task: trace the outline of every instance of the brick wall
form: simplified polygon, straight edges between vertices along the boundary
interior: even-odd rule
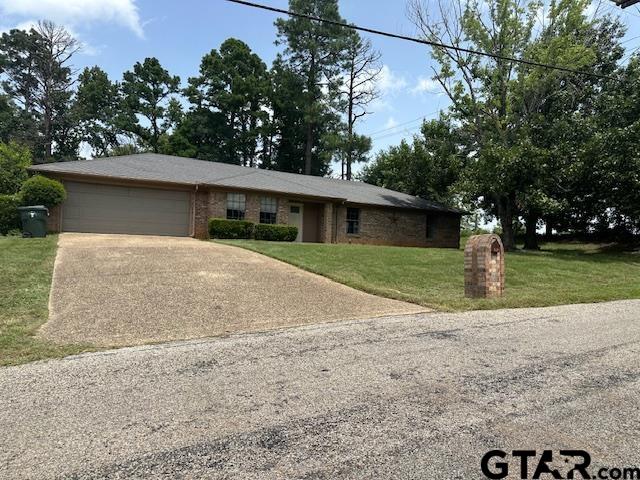
[[[209,192],[202,190],[197,190],[194,195],[194,201],[193,205],[194,211],[194,237],[200,239],[208,239],[208,222]]]
[[[346,232],[346,206],[335,206],[330,202],[324,204],[324,208],[320,208],[318,240],[325,243],[346,243],[430,247],[443,247],[458,248],[460,239],[460,215],[435,213],[387,208],[360,207],[360,234],[349,236]],[[195,236],[199,239],[203,228],[206,233],[207,218],[226,218],[227,191],[211,190],[201,193],[205,196],[196,197],[195,206]],[[268,194],[245,192],[246,203],[245,220],[259,223],[260,198]],[[277,224],[288,224],[289,197],[278,197]],[[427,238],[427,219],[430,223],[432,236]],[[337,221],[334,226],[334,220],[337,216]]]
[[[226,218],[226,192],[214,190],[209,191],[208,208],[208,214],[209,218]]]
[[[360,230],[358,235],[347,234],[346,206],[338,206],[337,211],[337,243],[343,243],[428,247],[444,247],[459,248],[460,216],[447,214],[429,213],[428,218],[425,212],[405,210],[369,207],[360,207]],[[427,217],[432,224],[432,237],[427,239]]]

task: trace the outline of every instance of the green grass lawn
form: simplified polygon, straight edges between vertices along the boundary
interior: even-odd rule
[[[0,237],[0,366],[13,365],[46,358],[59,357],[89,350],[86,346],[59,346],[42,341],[34,336],[37,330],[48,319],[48,301],[57,242],[57,236],[53,235],[42,239],[25,239],[18,237]]]
[[[601,246],[590,244],[545,244],[540,252],[515,252],[506,254],[506,293],[501,299],[468,299],[464,297],[463,268],[463,251],[451,249],[431,249],[381,246],[284,243],[236,240],[223,243],[249,249],[284,261],[358,289],[386,297],[403,300],[444,311],[514,307],[545,306],[574,303],[586,303],[621,299],[640,298],[640,253],[609,251]]]

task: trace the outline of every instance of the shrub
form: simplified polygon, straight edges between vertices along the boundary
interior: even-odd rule
[[[256,224],[254,228],[254,236],[256,240],[279,241],[286,241],[290,242],[295,240],[299,230],[294,226],[274,224]]]
[[[18,193],[22,184],[28,177],[27,169],[31,164],[31,155],[29,149],[14,142],[7,143],[0,143],[0,194],[7,194],[12,195]]]
[[[222,239],[250,239],[252,236],[254,224],[248,221],[232,220],[213,218],[209,220],[209,234],[211,238]]]
[[[23,205],[43,205],[50,208],[63,202],[66,197],[66,192],[63,185],[58,181],[39,175],[35,175],[24,182],[20,191],[20,200]]]
[[[19,204],[17,196],[13,195],[0,195],[0,234],[5,235],[12,230],[20,228],[20,217],[17,208]]]

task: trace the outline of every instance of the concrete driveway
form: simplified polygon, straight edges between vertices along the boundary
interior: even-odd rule
[[[270,258],[239,248],[186,238],[118,235],[61,234],[56,259],[50,301],[50,317],[39,333],[46,338],[59,343],[87,343],[99,346],[118,346],[215,336],[231,333],[267,330],[298,325],[425,311],[423,307],[369,295]]]
[[[0,369],[0,479],[160,479],[481,479],[480,459],[491,448],[532,450],[553,449],[557,457],[553,465],[567,478],[568,467],[557,454],[559,449],[583,449],[591,454],[593,479],[599,468],[640,467],[640,300],[593,305],[408,316],[313,326],[259,334],[124,349]],[[509,478],[519,478],[519,463],[511,463]],[[529,479],[538,462],[530,459]]]

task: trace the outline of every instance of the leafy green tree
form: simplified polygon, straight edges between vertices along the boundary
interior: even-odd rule
[[[352,167],[354,163],[365,163],[369,161],[369,155],[372,145],[372,141],[370,137],[364,135],[360,135],[353,131],[353,123],[350,128],[347,122],[344,131],[340,131],[335,137],[336,146],[335,148],[336,152],[335,157],[342,167],[342,173],[341,178],[348,180],[352,180],[353,176]]]
[[[170,136],[164,136],[161,145],[162,153],[211,161],[218,161],[229,160],[226,141],[234,135],[227,123],[227,119],[222,113],[205,108],[191,109],[183,115],[176,128]]]
[[[597,114],[592,117],[587,133],[591,133],[575,175],[583,187],[576,197],[575,204],[581,207],[574,215],[580,222],[600,231],[611,230],[626,235],[640,233],[640,153],[638,149],[638,140],[640,133],[640,56],[634,55],[626,66],[620,69],[620,81],[607,81],[596,107]]]
[[[217,121],[209,125],[213,129],[208,135],[223,141],[225,154],[216,160],[248,166],[257,166],[261,152],[261,141],[264,136],[268,115],[265,109],[269,87],[269,79],[266,65],[244,42],[231,38],[222,43],[219,51],[213,50],[203,57],[200,68],[200,75],[189,79],[189,87],[184,91],[200,116],[203,109],[207,109],[212,113],[220,113],[225,119],[224,129]],[[229,138],[221,138],[222,134],[227,134]]]
[[[107,73],[97,66],[90,68],[85,68],[78,78],[78,86],[74,106],[80,128],[82,140],[89,145],[96,156],[108,156],[112,150],[120,145],[119,136],[123,133],[121,127],[126,121],[121,110],[122,100],[118,84],[109,80]]]
[[[515,223],[520,215],[525,217],[529,233],[527,246],[536,248],[535,233],[539,218],[561,207],[561,202],[550,195],[549,182],[557,168],[550,139],[541,140],[541,132],[549,128],[547,122],[564,119],[580,110],[584,95],[591,87],[582,83],[583,77],[547,69],[531,68],[503,58],[485,57],[448,49],[434,48],[433,55],[439,66],[435,71],[435,77],[452,101],[451,113],[453,118],[468,135],[469,164],[463,173],[460,184],[467,200],[476,202],[500,221],[505,249],[515,248]],[[595,20],[589,20],[585,12],[589,2],[582,0],[552,1],[542,29],[534,30],[541,2],[520,3],[513,0],[492,0],[487,4],[461,0],[453,3],[451,8],[436,13],[438,20],[416,0],[412,8],[415,22],[429,40],[482,51],[502,57],[527,58],[575,69],[591,69],[598,61],[597,39],[593,34]]]
[[[72,57],[80,48],[78,43],[67,30],[48,21],[41,21],[28,32],[15,29],[3,34],[0,40],[0,63],[5,77],[2,84],[5,94],[21,109],[19,120],[21,131],[15,138],[27,143],[33,149],[35,160],[47,162],[69,156],[76,157],[73,151],[72,127],[75,123],[71,117],[72,111],[71,104],[73,93],[72,86],[74,81],[71,68]],[[55,146],[65,145],[65,151],[56,156]]]
[[[305,148],[304,89],[304,79],[288,67],[279,55],[274,62],[270,72],[271,86],[269,93],[269,104],[272,110],[272,117],[268,125],[266,154],[260,166],[261,168],[292,172],[304,172],[305,164],[304,156]]]
[[[327,166],[313,166],[314,156],[317,161],[326,155],[314,155],[314,151],[331,143],[323,142],[321,134],[322,127],[321,123],[326,116],[328,108],[337,98],[337,93],[341,82],[340,75],[345,58],[345,48],[348,37],[347,31],[343,28],[322,22],[317,22],[297,17],[291,17],[287,19],[278,19],[275,24],[278,30],[278,44],[285,44],[284,59],[288,67],[298,75],[305,84],[302,93],[304,112],[304,175],[326,170]],[[319,17],[339,22],[343,21],[339,13],[338,0],[289,0],[289,10],[300,13]]]
[[[595,113],[595,106],[604,86],[602,78],[548,70],[537,67],[519,66],[513,90],[513,115],[515,126],[525,138],[521,143],[530,143],[529,153],[535,153],[525,158],[529,164],[528,179],[519,189],[517,203],[526,227],[525,249],[538,249],[536,232],[542,219],[550,220],[561,215],[572,204],[578,191],[583,188],[575,182],[575,175],[582,161],[580,153],[589,140],[587,124]],[[588,3],[578,1],[551,3],[544,28],[527,49],[526,56],[543,63],[557,63],[603,75],[612,75],[623,52],[618,42],[625,31],[621,24],[608,18],[592,20],[584,13]]]
[[[3,33],[0,39],[0,70],[3,74],[2,87],[4,92],[3,99],[3,132],[16,117],[20,118],[20,127],[3,133],[3,141],[14,139],[34,147],[38,144],[38,120],[40,115],[36,108],[36,103],[38,80],[38,70],[36,62],[38,46],[36,39],[38,35],[35,31],[27,32],[23,30],[16,29]]]
[[[5,194],[12,195],[17,193],[28,176],[27,168],[31,165],[31,153],[27,147],[12,141],[8,143],[0,143],[0,194]]]
[[[15,105],[7,95],[0,94],[0,141],[7,142],[13,139],[25,141],[21,138],[23,130],[20,119],[22,118],[21,112],[17,109]]]
[[[124,98],[123,106],[127,116],[123,118],[122,127],[124,131],[135,136],[144,148],[150,148],[153,152],[158,153],[161,137],[170,130],[169,103],[173,95],[179,92],[180,77],[169,74],[167,70],[162,67],[158,59],[153,57],[145,59],[143,63],[138,62],[134,65],[133,70],[124,73],[121,87]],[[149,125],[145,126],[140,121],[139,116],[143,117]]]
[[[435,71],[435,77],[452,102],[450,110],[455,121],[459,122],[461,127],[470,133],[468,149],[471,153],[470,164],[463,178],[467,200],[480,200],[483,207],[498,217],[501,224],[505,249],[515,249],[514,221],[517,215],[517,195],[520,178],[518,173],[525,169],[519,167],[521,153],[520,140],[510,127],[511,89],[516,72],[515,63],[497,58],[482,57],[455,50],[435,47],[431,53],[439,66]],[[446,8],[440,4],[440,11],[432,13],[416,0],[411,7],[414,22],[427,39],[441,43],[449,43],[462,48],[469,48],[507,57],[521,57],[531,39],[538,3],[529,3],[524,6],[512,0],[491,0],[484,7],[473,1],[455,1]]]
[[[424,121],[420,136],[416,135],[411,143],[403,140],[399,146],[394,146],[378,154],[374,161],[364,167],[360,177],[365,182],[454,206],[457,202],[454,186],[458,181],[464,166],[465,153],[461,144],[460,134],[446,117],[434,120]]]
[[[271,90],[269,95],[270,107],[273,112],[266,135],[266,152],[260,167],[268,169],[304,174],[307,166],[306,157],[307,124],[305,110],[307,98],[305,91],[305,79],[301,76],[279,57],[274,62],[271,72]],[[338,115],[325,104],[319,104],[316,117],[319,121],[313,124],[312,132],[315,144],[311,157],[311,174],[321,176],[328,174],[330,170],[330,163],[337,144],[336,133],[343,129]]]

